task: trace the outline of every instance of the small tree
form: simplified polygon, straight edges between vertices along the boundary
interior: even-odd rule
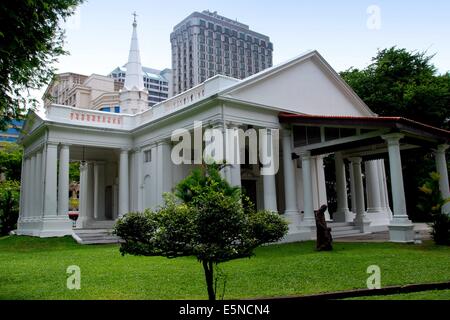
[[[155,212],[147,210],[143,213],[129,213],[118,221],[115,228],[115,233],[124,240],[120,247],[121,254],[126,254],[150,256],[164,256],[168,258],[174,258],[184,256],[195,256],[203,266],[209,299],[216,300],[218,278],[215,278],[215,270],[220,263],[241,258],[251,257],[255,248],[263,244],[279,241],[287,232],[287,224],[277,213],[265,211],[254,211],[250,205],[243,205],[249,201],[241,197],[240,189],[231,187],[219,174],[220,167],[216,165],[210,165],[200,169],[194,170],[189,176],[178,184],[175,193],[165,194],[165,205]]]
[[[450,245],[450,216],[442,212],[442,208],[450,199],[443,199],[442,195],[439,189],[439,174],[433,171],[425,182],[422,187],[419,188],[422,193],[422,195],[419,200],[418,209],[431,215],[432,224],[431,222],[432,231],[431,234],[435,243],[441,245]]]

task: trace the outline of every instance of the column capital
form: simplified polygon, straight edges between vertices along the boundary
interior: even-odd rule
[[[299,155],[302,161],[304,158],[305,160],[308,159],[308,161],[311,157],[311,152],[309,151],[301,151],[300,150]]]
[[[444,153],[449,149],[450,145],[446,144],[440,144],[442,145],[438,145],[435,150],[435,153]]]
[[[157,146],[166,145],[171,145],[171,141],[169,140],[160,140],[162,141],[158,141],[156,144]]]
[[[226,125],[227,128],[232,129],[240,129],[243,124],[244,123],[232,122],[227,122]]]
[[[131,149],[129,148],[121,148],[120,151],[121,154],[129,154],[129,153]]]
[[[404,138],[405,135],[401,133],[393,133],[384,135],[380,136],[386,141],[387,141],[389,145],[398,145],[400,140],[403,138]]]
[[[362,158],[360,157],[350,157],[349,160],[352,164],[359,164],[359,166],[362,162]]]
[[[47,147],[57,148],[58,147],[60,143],[59,142],[47,141],[46,143]]]
[[[61,148],[66,149],[70,148],[71,144],[61,143],[59,144]]]
[[[292,128],[290,127],[283,127],[282,130],[282,136],[285,137],[291,137],[292,133]]]

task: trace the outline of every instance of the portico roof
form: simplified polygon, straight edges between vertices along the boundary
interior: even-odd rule
[[[283,112],[279,114],[280,122],[301,125],[312,125],[336,127],[372,128],[377,129],[389,128],[393,130],[422,136],[430,138],[434,138],[440,142],[445,143],[450,142],[450,131],[432,126],[403,117],[390,117],[380,116],[376,117],[354,116],[332,116],[312,115],[285,113]]]
[[[438,128],[402,117],[378,117],[356,116],[330,116],[297,114],[281,112],[279,115],[279,123],[290,124],[294,126],[294,146],[298,152],[309,151],[313,155],[318,155],[338,152],[342,152],[347,156],[353,156],[358,155],[367,159],[380,157],[387,152],[385,136],[392,133],[399,133],[403,135],[401,142],[401,149],[405,150],[420,147],[431,149],[436,149],[438,145],[446,144],[450,144],[450,131]],[[309,127],[322,128],[319,137],[312,141],[304,141],[303,137],[302,127]],[[325,133],[328,127],[341,130],[347,130],[347,133],[343,136],[328,138]],[[348,135],[348,129],[357,130],[352,134]]]

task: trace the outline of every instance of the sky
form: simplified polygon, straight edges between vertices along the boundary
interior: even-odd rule
[[[138,29],[142,65],[159,69],[171,67],[171,56],[170,35],[174,26],[194,11],[208,10],[249,25],[252,30],[269,36],[274,45],[273,60],[275,65],[299,55],[303,52],[312,49],[318,50],[334,69],[339,72],[352,67],[363,68],[368,65],[378,49],[395,46],[412,50],[426,51],[435,55],[432,61],[441,73],[450,71],[450,1],[446,0],[420,1],[416,0],[374,0],[370,1],[362,0],[323,1],[281,0],[274,1],[264,0],[172,0],[168,1],[154,0],[88,0],[78,8],[76,14],[64,24],[66,35],[65,49],[69,51],[71,55],[61,57],[56,65],[58,72],[74,72],[89,75],[93,73],[106,75],[116,67],[123,65],[127,62],[132,29],[132,12],[137,11]]]

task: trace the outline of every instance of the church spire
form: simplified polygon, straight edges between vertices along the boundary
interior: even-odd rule
[[[129,58],[126,67],[127,71],[124,86],[124,90],[136,90],[141,91],[145,90],[143,79],[142,68],[140,57],[139,45],[137,35],[137,23],[136,19],[137,15],[135,11],[133,14],[134,18],[133,25],[133,30],[130,48],[129,54]]]
[[[137,14],[133,13],[134,18],[133,23],[133,30],[128,61],[126,65],[126,74],[124,87],[119,94],[121,113],[128,114],[134,114],[148,110],[148,92],[144,85],[143,75],[137,35],[137,22],[136,20]]]

